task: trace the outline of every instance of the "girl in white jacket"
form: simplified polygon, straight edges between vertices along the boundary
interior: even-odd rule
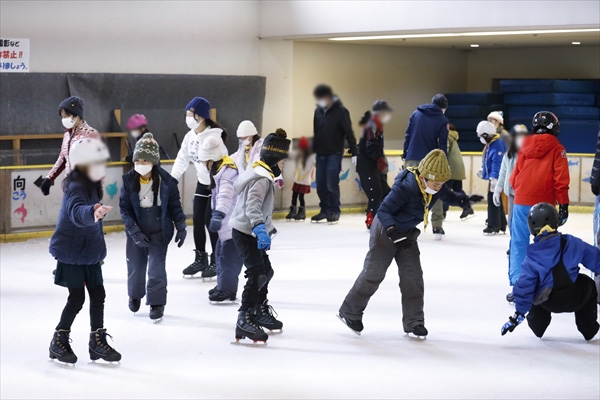
[[[211,203],[210,174],[206,167],[198,158],[200,147],[207,137],[214,137],[220,140],[223,147],[223,154],[228,154],[225,144],[227,133],[221,126],[210,118],[210,103],[202,97],[194,97],[186,107],[186,123],[190,130],[186,135],[174,163],[171,174],[175,179],[180,180],[192,161],[196,169],[198,181],[193,204],[193,216],[195,251],[195,261],[183,270],[184,276],[192,276],[201,271],[203,278],[216,276],[214,251],[218,237],[217,233],[209,232],[211,242],[212,252],[209,263],[208,253],[206,251],[206,236],[205,225],[208,229],[211,216]]]

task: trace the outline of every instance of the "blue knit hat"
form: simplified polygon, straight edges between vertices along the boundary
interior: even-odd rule
[[[59,116],[62,109],[70,113],[83,119],[83,100],[76,96],[72,96],[65,99],[60,103],[59,108]]]
[[[209,102],[205,98],[199,97],[194,97],[188,104],[186,107],[186,111],[191,111],[195,114],[205,119],[210,119],[210,112],[211,106]]]

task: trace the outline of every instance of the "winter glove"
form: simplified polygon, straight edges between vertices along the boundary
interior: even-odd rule
[[[477,195],[472,195],[470,196],[466,194],[462,194],[458,196],[460,200],[460,207],[464,209],[470,209],[471,207],[471,203],[477,203],[483,200],[483,196]]]
[[[280,189],[284,189],[283,188],[285,184],[283,178],[279,177],[281,178],[276,178],[275,181],[276,186]]]
[[[501,333],[503,336],[508,332],[512,332],[518,325],[524,321],[525,317],[524,315],[518,312],[515,312],[514,316],[509,317],[509,321],[504,324],[501,329]]]
[[[264,223],[257,224],[252,230],[253,236],[255,236],[257,240],[257,244],[259,249],[264,250],[269,250],[271,243],[271,238],[268,232]]]
[[[416,228],[408,232],[402,232],[396,229],[395,226],[390,226],[386,231],[387,235],[397,248],[398,249],[406,249],[410,247],[416,243],[416,240],[420,233],[420,231]]]
[[[44,178],[42,182],[41,183],[40,188],[42,192],[45,196],[48,196],[49,194],[50,188],[53,184],[54,186],[54,182],[48,178]]]
[[[493,202],[496,207],[500,207],[502,205],[501,200],[502,188],[497,185],[496,186],[496,187],[493,194]]]
[[[594,195],[596,196],[600,195],[600,186],[592,184],[591,186],[591,190]]]
[[[388,167],[388,165],[386,159],[383,157],[381,157],[377,159],[377,167],[380,172],[384,172]]]
[[[352,156],[351,160],[352,164],[356,167],[357,163],[357,156]]]
[[[175,241],[177,244],[178,248],[181,248],[184,243],[185,240],[187,235],[187,231],[184,229],[182,230],[178,230],[175,237]]]
[[[225,217],[225,213],[222,212],[217,210],[213,210],[209,225],[209,231],[213,232],[217,232],[221,229],[222,225],[222,221]]]
[[[559,220],[560,218],[559,226],[561,226],[563,225],[567,222],[569,214],[568,209],[569,204],[561,204],[563,205],[559,205]]]
[[[150,242],[149,240],[138,228],[136,232],[134,233],[130,233],[130,237],[138,247],[142,248],[146,248],[150,246]]]
[[[497,184],[497,179],[495,178],[491,178],[490,181],[490,192],[494,193],[493,192],[495,191]]]
[[[478,178],[483,179],[483,172],[481,168],[480,170],[478,170],[477,174],[476,174]]]

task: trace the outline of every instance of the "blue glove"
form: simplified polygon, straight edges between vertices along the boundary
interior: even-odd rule
[[[224,213],[220,211],[214,210],[211,217],[209,224],[209,231],[213,232],[217,232],[221,229],[222,225],[222,221],[225,217],[225,213]]]
[[[259,249],[269,250],[271,243],[271,238],[268,232],[264,223],[262,223],[255,226],[252,231],[254,236],[257,238],[257,244]]]
[[[150,243],[148,238],[138,229],[135,233],[131,234],[130,232],[130,236],[136,245],[141,248],[146,248],[150,246]]]
[[[514,316],[509,317],[509,321],[507,322],[502,326],[501,333],[503,336],[508,332],[512,332],[518,325],[524,321],[525,317],[524,315],[518,312],[515,312]]]
[[[176,242],[178,247],[181,248],[184,242],[187,235],[187,231],[184,229],[182,230],[178,230],[176,235],[175,238],[175,242]]]

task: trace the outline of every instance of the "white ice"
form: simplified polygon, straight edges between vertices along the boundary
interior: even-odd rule
[[[525,323],[503,338],[499,328],[515,310],[503,299],[508,291],[506,257],[509,236],[483,237],[481,232],[485,218],[483,211],[467,222],[459,222],[457,212],[450,212],[445,226],[447,237],[435,243],[430,232],[419,238],[426,289],[426,325],[431,335],[424,341],[408,338],[402,331],[400,300],[396,267],[392,264],[387,277],[366,310],[364,334],[359,338],[334,317],[343,299],[361,269],[369,238],[359,215],[344,215],[340,223],[334,226],[278,221],[279,232],[270,254],[275,270],[269,297],[284,324],[284,334],[270,337],[267,348],[232,346],[237,306],[210,306],[206,292],[215,284],[182,278],[180,271],[192,260],[192,229],[182,250],[172,244],[168,255],[169,295],[165,319],[155,326],[149,319],[147,306],[134,316],[127,307],[124,233],[107,235],[108,255],[103,268],[107,293],[105,324],[123,358],[120,368],[90,364],[87,349],[89,322],[86,304],[73,325],[72,346],[80,360],[72,370],[48,361],[48,345],[66,299],[66,290],[53,284],[51,272],[55,264],[47,251],[48,239],[1,245],[1,398],[147,398],[513,398],[599,398],[600,389],[600,341],[585,342],[575,327],[573,315],[555,315],[543,341],[534,336]],[[591,215],[574,214],[563,230],[592,241]]]

